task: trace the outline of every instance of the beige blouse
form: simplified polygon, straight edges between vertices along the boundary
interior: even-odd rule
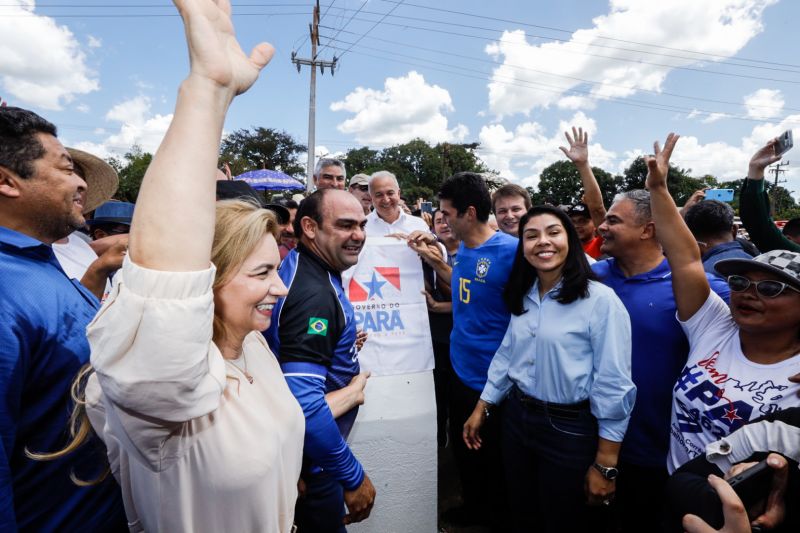
[[[254,332],[245,338],[242,358],[236,362],[254,378],[251,385],[237,365],[224,359],[212,339],[214,267],[198,272],[162,272],[141,268],[126,258],[114,289],[87,331],[92,351],[90,360],[95,370],[86,387],[87,408],[93,427],[107,445],[109,463],[122,491],[131,531],[164,532],[287,532],[291,530],[303,449],[304,418],[300,407],[288,389],[279,366],[260,333]]]

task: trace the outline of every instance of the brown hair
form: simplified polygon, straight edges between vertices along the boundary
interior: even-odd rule
[[[492,196],[492,211],[495,211],[495,204],[498,199],[502,198],[518,196],[523,198],[525,209],[528,210],[531,208],[532,204],[530,196],[527,190],[520,186],[515,184],[506,184],[497,189]]]

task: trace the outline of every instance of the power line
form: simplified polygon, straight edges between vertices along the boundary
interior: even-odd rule
[[[97,14],[75,15],[51,15],[49,16],[60,18],[152,18],[180,17],[179,13],[171,13],[169,14]],[[286,16],[307,15],[307,12],[273,12],[251,13],[237,13],[235,12],[231,15],[235,17],[254,16]],[[23,15],[22,14],[6,15],[0,14],[0,18],[35,18],[43,15],[31,13]]]
[[[626,106],[687,114],[693,113],[711,116],[719,112],[684,108],[670,105],[653,103],[630,99],[623,100],[612,98],[601,99],[587,91],[583,91],[576,89],[558,88],[557,90],[537,87],[537,85],[547,87],[557,87],[551,85],[533,82],[518,83],[494,80],[485,76],[477,76],[464,73],[464,70],[475,72],[486,75],[487,73],[482,71],[406,55],[395,52],[390,52],[395,56],[410,57],[417,60],[458,69],[462,71],[447,70],[413,62],[400,60],[395,57],[380,56],[364,52],[354,51],[356,54],[386,61],[391,61],[458,76],[486,81],[493,81],[502,85],[519,87],[546,92],[561,94],[574,93],[588,96],[595,100],[607,101]],[[775,124],[775,120],[757,119],[724,113],[725,117],[744,121]],[[332,46],[335,50],[343,50],[344,48]],[[351,46],[348,50],[354,48]]]
[[[404,0],[399,0],[394,7],[388,11],[371,27],[358,38],[353,45],[353,46],[357,44],[388,17],[392,14],[394,10],[402,4]],[[347,54],[351,50],[349,48],[343,52],[340,58]]]
[[[334,40],[341,33],[342,33],[349,24],[358,13],[365,7],[369,0],[364,0],[358,10],[353,13],[347,21],[337,32],[334,36]],[[325,48],[328,46],[326,42],[317,53],[318,54],[325,50]],[[330,4],[331,6],[334,4]]]
[[[687,67],[646,61],[639,59],[620,57],[563,49],[561,52],[635,63],[652,65],[684,70],[761,80],[796,84],[800,81],[770,78]],[[501,31],[497,29],[456,23],[451,21],[442,21],[397,15],[392,15],[393,18],[406,19],[450,26],[494,32]],[[397,23],[384,22],[384,25],[421,30],[482,39],[490,39],[482,36],[467,35],[462,32],[450,32],[436,28],[430,28]],[[763,67],[726,62],[726,66],[739,66],[747,68],[756,68],[774,70],[779,70],[792,73],[800,73],[796,71]],[[523,32],[526,38],[561,41],[570,43],[566,40]],[[633,52],[648,55],[665,55],[645,51],[633,50]],[[505,44],[531,46],[527,43],[517,43],[505,41],[499,41]],[[356,18],[356,20],[372,23],[371,19]],[[693,61],[699,61],[699,58],[682,58]],[[602,45],[587,45],[611,48],[615,48]],[[373,12],[364,12],[364,14],[377,14]]]
[[[405,2],[406,6],[413,7],[452,14],[457,14],[469,17],[479,18],[483,20],[489,20],[548,30],[572,35],[577,31],[554,27],[538,25],[516,20],[506,19],[447,9]],[[655,44],[609,37],[599,35],[597,38],[612,41],[651,47],[700,55],[714,58],[727,59],[726,56],[693,50],[678,48]],[[774,62],[758,59],[751,59],[743,57],[737,57],[742,61],[755,62],[775,65],[780,66],[786,66],[800,68],[800,65]],[[588,42],[572,41],[572,42],[589,45],[596,45]],[[378,0],[389,3],[397,3],[397,0]]]
[[[563,78],[588,84],[620,88],[628,90],[645,92],[660,96],[670,96],[684,99],[702,101],[727,105],[744,106],[744,103],[693,96],[621,85],[607,82],[602,82],[540,70],[518,65],[505,64],[505,66],[554,77]],[[383,38],[368,37],[368,39],[378,40],[384,43],[397,45],[420,50],[486,63],[498,66],[496,62],[488,59],[460,54],[450,51],[419,46]],[[765,105],[749,105],[753,107],[768,109],[780,109],[792,111],[800,111],[800,108],[796,108]],[[356,34],[349,30],[343,33]],[[340,40],[336,40],[345,44],[351,44]],[[331,29],[321,25],[320,28]]]

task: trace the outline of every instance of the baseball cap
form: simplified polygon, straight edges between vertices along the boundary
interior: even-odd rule
[[[773,250],[749,259],[726,259],[715,263],[715,269],[724,276],[736,274],[741,274],[752,271],[760,271],[772,274],[782,281],[800,290],[800,253],[786,250]]]
[[[568,216],[580,216],[589,217],[591,216],[588,207],[583,203],[576,203],[568,207],[566,211]]]
[[[348,187],[351,187],[355,185],[362,186],[369,186],[369,176],[365,174],[357,174],[352,176],[349,183]]]

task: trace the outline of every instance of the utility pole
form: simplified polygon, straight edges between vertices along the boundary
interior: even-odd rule
[[[329,67],[332,75],[334,74],[338,59],[334,56],[332,61],[325,61],[317,60],[317,47],[319,44],[319,33],[318,28],[320,17],[319,0],[317,0],[313,12],[313,17],[312,24],[309,25],[311,48],[311,59],[299,58],[296,57],[296,51],[292,52],[291,57],[292,63],[296,65],[299,74],[302,65],[311,66],[310,80],[308,143],[307,176],[306,189],[308,193],[312,192],[313,186],[313,174],[315,162],[315,127],[316,95],[316,67],[319,66],[321,74],[324,74],[325,67]]]
[[[780,180],[780,174],[786,172],[786,169],[782,168],[787,166],[791,163],[787,160],[786,162],[778,163],[769,169],[774,175],[774,184],[772,192],[771,207],[771,214],[774,218],[776,212],[778,196],[778,184],[787,182],[784,180]]]

